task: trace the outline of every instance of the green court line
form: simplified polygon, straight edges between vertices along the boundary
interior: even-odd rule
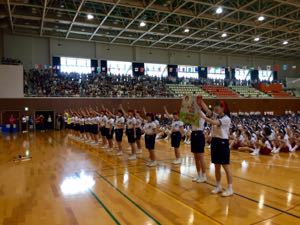
[[[121,224],[112,213],[99,198],[89,187],[89,191],[91,194],[104,209],[114,221],[117,225],[121,225]],[[79,175],[76,171],[75,175],[78,177],[79,177]]]
[[[139,205],[123,192],[112,184],[110,181],[96,171],[95,172],[96,174],[105,181],[117,191],[124,197],[128,200],[139,209],[146,215],[154,221],[157,225],[161,225],[161,223],[150,214],[144,209]]]

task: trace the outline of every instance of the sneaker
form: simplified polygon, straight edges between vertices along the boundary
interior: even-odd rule
[[[201,176],[197,176],[193,178],[192,181],[193,182],[197,182],[197,180],[201,178]]]
[[[129,156],[128,160],[136,160],[136,156],[137,155],[133,154]]]
[[[201,176],[203,177],[199,177],[199,179],[195,182],[200,183],[205,183],[207,181],[207,177],[205,176]]]
[[[219,187],[215,187],[211,192],[213,194],[217,194],[222,192],[222,188],[220,185]]]
[[[251,153],[249,154],[253,156],[259,155],[259,152],[255,150],[256,151],[254,151]]]
[[[152,161],[146,164],[148,165],[146,166],[151,167],[156,167],[157,166],[157,162],[156,161]]]
[[[108,147],[106,150],[106,152],[112,152],[113,150],[113,149]]]
[[[180,157],[179,159],[175,159],[172,163],[172,164],[177,165],[181,164],[182,163]]]
[[[108,145],[105,145],[100,148],[107,149],[108,147]]]
[[[142,149],[137,149],[136,154],[142,154]]]
[[[118,156],[122,156],[124,154],[122,153],[124,152],[121,151],[117,152],[116,156],[117,155]]]
[[[222,197],[228,197],[234,194],[233,190],[232,189],[230,190],[228,189],[223,192],[222,193]]]

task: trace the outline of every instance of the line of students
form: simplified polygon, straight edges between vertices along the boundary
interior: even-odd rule
[[[152,167],[157,166],[157,162],[155,152],[156,137],[161,125],[153,113],[147,113],[144,108],[144,117],[141,116],[142,113],[131,110],[125,111],[120,104],[120,109],[115,113],[113,113],[103,107],[101,111],[91,109],[74,111],[70,110],[65,113],[67,122],[66,127],[71,129],[71,138],[82,141],[94,146],[98,146],[100,142],[98,132],[100,131],[102,139],[102,147],[109,151],[113,151],[113,140],[114,136],[117,144],[116,156],[121,156],[124,154],[123,145],[123,138],[125,133],[131,150],[128,160],[136,160],[136,154],[142,153],[141,146],[141,137],[144,133],[145,148],[149,151],[149,159],[147,166]],[[231,122],[230,118],[226,114],[226,108],[224,104],[218,103],[212,112],[203,101],[200,96],[197,100],[200,118],[198,126],[192,126],[190,139],[191,151],[194,155],[197,173],[197,175],[192,181],[200,183],[207,181],[206,172],[206,167],[204,157],[205,142],[204,129],[204,123],[206,122],[212,125],[211,155],[212,161],[215,165],[216,188],[212,190],[213,195],[222,192],[222,196],[230,196],[233,194],[232,183],[232,178],[230,170],[229,130]],[[164,106],[166,117],[172,120],[170,134],[171,142],[171,146],[174,150],[175,160],[171,163],[178,165],[182,163],[180,152],[180,146],[182,138],[184,135],[184,123],[180,121],[178,113],[170,114]],[[223,193],[221,186],[221,167],[223,167],[226,173],[228,183],[228,187]]]

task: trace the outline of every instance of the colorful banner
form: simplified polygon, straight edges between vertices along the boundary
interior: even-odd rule
[[[196,102],[196,96],[184,96],[181,107],[179,117],[180,115],[180,120],[182,121],[186,124],[190,124],[196,126],[198,126],[200,117],[199,114],[199,108]]]

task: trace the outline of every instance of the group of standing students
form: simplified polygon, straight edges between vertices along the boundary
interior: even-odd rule
[[[97,139],[99,129],[101,133],[103,147],[112,152],[113,146],[113,137],[114,133],[117,146],[117,150],[116,155],[120,156],[124,154],[122,142],[124,133],[126,134],[131,150],[131,154],[127,160],[136,160],[136,154],[141,153],[141,137],[144,133],[145,148],[149,151],[149,160],[146,166],[153,167],[157,166],[155,150],[156,134],[158,133],[159,121],[155,119],[154,113],[148,113],[144,110],[145,119],[140,115],[142,114],[132,110],[125,111],[121,104],[119,109],[115,114],[111,113],[108,109],[104,109],[99,113],[94,110],[71,112],[70,127],[74,130],[79,130],[82,136],[78,139],[89,139],[92,145],[97,145],[100,143]],[[193,182],[203,183],[207,181],[205,157],[204,153],[205,147],[205,138],[204,133],[205,123],[211,124],[211,161],[215,166],[215,173],[216,185],[212,192],[214,194],[222,193],[221,195],[225,197],[233,195],[232,182],[232,177],[230,167],[229,131],[231,124],[231,120],[229,116],[229,112],[226,103],[221,101],[216,103],[212,111],[207,106],[203,100],[199,95],[196,100],[199,116],[199,121],[198,125],[192,125],[191,142],[191,151],[194,155],[197,174],[193,179]],[[165,115],[172,120],[171,129],[171,147],[174,148],[175,158],[172,163],[176,165],[181,164],[180,149],[180,145],[184,132],[184,123],[180,121],[178,112],[170,114],[164,106]],[[92,132],[93,137],[82,137],[83,133],[89,130],[80,126],[86,127],[88,120],[94,121],[95,126]],[[221,186],[221,166],[225,170],[228,186],[224,192]],[[79,125],[79,128],[75,128]]]

